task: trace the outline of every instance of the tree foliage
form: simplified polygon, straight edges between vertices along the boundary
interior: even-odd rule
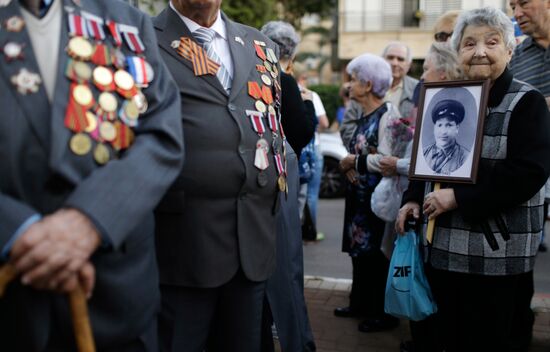
[[[222,9],[228,16],[228,17],[237,22],[245,24],[259,29],[267,22],[277,18],[275,9],[276,1],[274,0],[264,0],[260,1],[254,0],[224,0],[222,3]]]
[[[337,6],[337,0],[278,0],[278,2],[282,8],[282,14],[284,20],[293,24],[296,28],[300,28],[300,21],[305,14],[316,14],[322,17],[328,16],[333,9]]]

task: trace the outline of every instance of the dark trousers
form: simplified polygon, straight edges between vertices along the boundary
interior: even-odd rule
[[[350,308],[367,318],[374,318],[379,319],[385,317],[384,308],[385,289],[389,265],[389,261],[379,249],[375,249],[352,258],[353,276],[352,286],[350,296]]]
[[[433,293],[439,309],[437,315],[416,326],[422,331],[413,331],[413,336],[420,332],[425,342],[439,337],[441,345],[429,344],[418,351],[440,351],[444,347],[446,352],[527,352],[530,341],[530,330],[534,321],[534,317],[531,311],[527,309],[528,299],[532,294],[532,285],[529,284],[532,279],[532,273],[507,276],[487,276],[466,274],[432,269],[429,275]],[[415,348],[419,340],[415,339]]]
[[[260,341],[263,301],[265,294],[265,282],[253,282],[248,280],[240,270],[234,278],[224,285],[214,288],[196,288],[161,285],[162,303],[162,311],[159,318],[159,340],[162,352],[199,352],[205,351],[244,352],[260,352]]]

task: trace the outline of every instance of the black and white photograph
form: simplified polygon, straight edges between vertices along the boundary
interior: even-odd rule
[[[485,110],[487,97],[484,81],[455,81],[439,83],[426,83],[421,90],[419,110],[419,115],[417,120],[411,172],[411,178],[435,181],[446,181],[474,183],[480,151],[480,146],[483,124],[483,111]]]

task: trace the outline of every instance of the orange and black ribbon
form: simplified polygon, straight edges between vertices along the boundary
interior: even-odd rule
[[[209,58],[205,50],[198,44],[194,41],[189,38],[183,37],[180,40],[180,44],[177,50],[179,55],[188,60],[192,62],[195,76],[212,75],[216,75],[219,69],[220,64]]]

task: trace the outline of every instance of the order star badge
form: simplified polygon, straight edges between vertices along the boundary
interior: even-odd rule
[[[36,93],[39,89],[39,87],[42,82],[40,75],[31,72],[24,68],[19,71],[19,73],[11,77],[11,81],[12,83],[20,94],[25,95],[29,93]]]

